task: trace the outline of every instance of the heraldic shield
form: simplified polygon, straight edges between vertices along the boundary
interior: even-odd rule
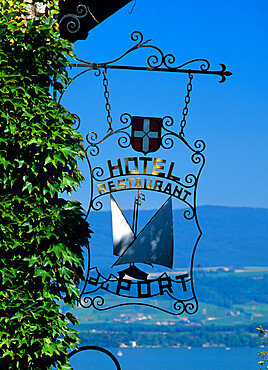
[[[156,309],[172,315],[193,314],[198,310],[198,304],[194,290],[193,277],[194,255],[202,233],[197,217],[196,196],[198,180],[205,162],[203,152],[206,144],[201,140],[197,140],[192,144],[188,143],[184,137],[173,130],[173,118],[169,116],[160,118],[133,116],[125,112],[120,118],[121,126],[99,140],[96,133],[87,136],[88,146],[87,150],[90,175],[89,221],[94,231],[88,250],[87,268],[84,286],[82,290],[79,303],[84,308],[92,308],[101,311],[132,305],[137,305]]]
[[[144,153],[145,155],[150,152],[155,152],[160,148],[161,142],[161,133],[162,119],[158,118],[148,117],[143,117],[133,116],[131,122],[132,127],[131,138],[131,144],[134,150]]]

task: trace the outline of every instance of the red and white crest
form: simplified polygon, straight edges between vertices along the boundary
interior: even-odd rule
[[[139,117],[135,116],[131,118],[132,129],[131,140],[131,144],[134,150],[144,153],[145,155],[150,152],[154,152],[158,150],[160,146],[161,142],[161,136],[162,118],[143,117]]]

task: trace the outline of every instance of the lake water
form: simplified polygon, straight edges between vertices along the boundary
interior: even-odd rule
[[[224,348],[132,348],[120,348],[122,355],[118,356],[119,349],[109,349],[117,358],[121,366],[122,370],[209,370],[259,370],[260,367],[258,363],[259,359],[257,355],[259,348],[232,348],[228,350]],[[71,364],[75,370],[97,369],[104,370],[113,370],[117,368],[107,355],[91,350],[75,354],[71,359]]]

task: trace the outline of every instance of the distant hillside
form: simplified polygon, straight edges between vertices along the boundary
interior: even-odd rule
[[[198,216],[203,235],[198,246],[195,257],[195,265],[208,266],[232,266],[236,267],[245,266],[268,266],[268,209],[264,209],[212,206],[202,206],[198,208]],[[91,217],[90,222],[92,228],[95,233],[91,243],[91,247],[95,255],[95,263],[99,266],[105,264],[110,257],[112,248],[111,227],[111,217],[110,212],[94,212],[94,216]],[[189,263],[189,245],[193,246],[195,235],[191,226],[187,224],[180,226],[181,214],[181,210],[174,210],[173,216],[174,222],[176,249],[175,247],[175,262],[176,267],[187,267]],[[140,222],[143,226],[152,215],[153,211],[140,211]],[[131,221],[131,211],[126,211],[126,215]]]
[[[203,236],[200,241],[196,255],[196,263],[206,266],[217,266],[221,265],[230,266],[268,266],[268,209],[255,208],[233,207],[203,206],[198,209],[200,222],[203,232]]]

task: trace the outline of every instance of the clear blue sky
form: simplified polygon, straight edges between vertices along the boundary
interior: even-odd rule
[[[210,61],[212,69],[218,69],[221,62],[234,74],[221,85],[217,76],[195,75],[189,113],[187,120],[186,137],[189,142],[193,142],[197,139],[203,139],[207,145],[205,152],[206,164],[199,183],[197,205],[218,205],[233,206],[268,207],[268,103],[267,66],[268,4],[266,0],[209,1],[205,0],[180,1],[176,0],[137,0],[133,12],[129,15],[134,2],[132,2],[91,31],[86,41],[75,42],[75,51],[78,57],[93,62],[102,62],[114,59],[134,44],[130,39],[131,31],[140,30],[146,39],[152,39],[151,43],[161,48],[164,53],[175,54],[178,65],[194,58],[204,58]],[[128,112],[153,116],[172,115],[176,121],[180,123],[187,80],[187,76],[174,74],[143,72],[108,71],[112,110],[115,129],[120,127],[118,119],[121,113]],[[82,134],[94,130],[105,134],[106,128],[102,80],[90,72],[75,81],[66,93],[62,102],[69,110],[78,114],[82,120]],[[75,197],[80,199],[86,206],[87,188],[86,183]],[[83,166],[83,173],[87,169]]]

